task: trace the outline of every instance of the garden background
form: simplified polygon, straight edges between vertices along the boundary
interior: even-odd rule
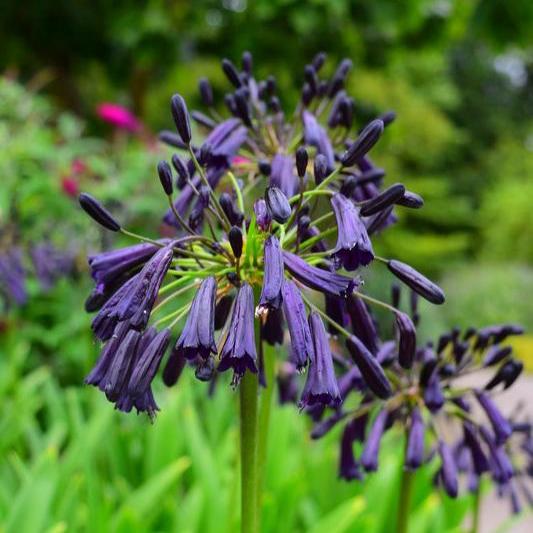
[[[219,98],[227,84],[219,64],[223,56],[237,61],[244,50],[251,50],[258,74],[275,73],[286,110],[296,102],[305,64],[319,50],[327,51],[331,67],[345,55],[355,63],[346,88],[355,98],[358,125],[391,108],[399,115],[373,156],[387,171],[387,184],[400,181],[426,199],[423,210],[403,210],[399,223],[379,240],[378,252],[407,262],[440,281],[448,297],[445,307],[425,308],[420,335],[431,339],[446,327],[518,322],[531,332],[533,325],[533,2],[526,0],[330,0],[68,1],[3,1],[0,31],[0,252],[15,243],[24,252],[45,241],[72,254],[75,272],[47,288],[33,276],[30,257],[26,257],[28,302],[18,306],[8,296],[0,311],[0,532],[118,531],[234,531],[238,525],[237,418],[236,398],[226,390],[218,390],[213,402],[188,374],[175,389],[157,391],[162,411],[152,425],[147,417],[117,413],[96,390],[81,385],[98,352],[83,305],[91,286],[85,259],[87,253],[110,247],[110,239],[85,217],[74,199],[78,190],[90,190],[133,228],[157,228],[152,213],[164,210],[155,169],[158,160],[172,152],[157,142],[156,131],[171,127],[168,98],[178,90],[194,108],[199,106],[197,79],[209,76]],[[263,513],[263,531],[390,531],[401,468],[393,435],[387,438],[380,472],[363,483],[347,483],[336,480],[338,431],[318,442],[310,441],[308,421],[291,407],[278,407],[273,413]],[[431,489],[432,465],[417,476],[411,531],[458,531],[467,521],[468,497],[453,501]],[[483,531],[531,527],[531,515],[508,521],[506,503],[495,504],[488,493],[482,517]],[[117,129],[102,120],[96,109],[104,101],[129,107],[142,124],[135,133]],[[517,353],[533,371],[533,336],[529,333],[515,341]],[[374,294],[387,298],[389,283],[375,274],[369,281]]]

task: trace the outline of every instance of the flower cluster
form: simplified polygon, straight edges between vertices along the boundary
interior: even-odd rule
[[[175,229],[175,236],[167,240],[139,237],[143,243],[89,257],[89,264],[96,286],[85,305],[89,311],[98,311],[92,323],[96,338],[106,342],[101,357],[87,382],[100,387],[119,409],[130,410],[133,406],[152,415],[157,408],[149,389],[173,328],[187,316],[164,368],[163,379],[168,384],[175,382],[186,363],[194,367],[197,378],[209,382],[218,374],[232,369],[235,387],[246,372],[262,373],[258,342],[284,343],[284,321],[291,339],[288,359],[299,372],[310,369],[299,405],[337,405],[341,402],[328,335],[324,323],[347,299],[364,300],[361,277],[349,274],[377,260],[386,263],[391,272],[432,302],[444,302],[442,290],[407,265],[375,257],[371,237],[395,221],[394,207],[420,208],[424,201],[399,183],[381,191],[384,171],[373,164],[368,154],[395,116],[390,112],[372,121],[353,138],[354,102],[342,88],[352,62],[343,60],[330,79],[319,79],[326,55],[318,54],[306,68],[302,96],[290,121],[286,119],[277,93],[275,77],[257,81],[253,76],[251,55],[245,53],[240,71],[227,59],[221,65],[234,89],[223,98],[232,117],[223,120],[214,108],[213,92],[207,79],[199,80],[200,95],[209,113],[189,112],[182,97],[176,93],[171,100],[171,111],[177,132],[163,131],[159,139],[177,149],[170,162],[160,161],[156,171],[170,205],[162,220]],[[122,227],[98,201],[85,193],[80,195],[80,205],[94,219],[109,230],[137,237]],[[150,323],[152,314],[159,314],[180,296],[190,294],[186,304]],[[190,116],[208,133],[202,144],[193,145]],[[150,372],[135,396],[131,394],[132,381],[146,367]],[[309,289],[325,295],[325,311],[313,301]],[[169,321],[169,326],[163,330],[166,342],[159,342],[153,328]],[[328,241],[336,233],[336,245]]]
[[[343,88],[352,63],[345,58],[329,78],[321,77],[326,54],[320,53],[305,68],[301,97],[293,113],[285,115],[274,76],[260,81],[254,77],[250,53],[243,54],[241,69],[225,58],[221,65],[233,89],[223,97],[231,118],[220,118],[209,81],[199,80],[200,96],[208,112],[189,111],[183,98],[177,94],[171,98],[171,112],[177,131],[162,131],[159,139],[176,150],[170,161],[160,161],[156,171],[169,205],[163,221],[175,230],[170,239],[150,239],[127,231],[98,201],[86,193],[80,196],[81,207],[103,227],[144,242],[88,258],[96,286],[87,303],[88,310],[97,312],[92,325],[96,337],[106,343],[87,382],[100,388],[118,409],[145,411],[152,416],[158,408],[150,388],[168,345],[172,346],[161,373],[167,386],[175,383],[186,366],[194,368],[197,379],[213,384],[219,375],[231,369],[235,388],[246,374],[257,375],[261,385],[273,386],[265,377],[262,343],[284,344],[288,332],[286,360],[276,362],[280,400],[295,402],[317,422],[312,435],[317,438],[342,421],[340,475],[346,479],[361,478],[364,471],[376,471],[382,434],[396,422],[407,428],[406,467],[414,469],[430,459],[433,450],[442,458],[438,479],[450,495],[457,494],[457,456],[439,425],[450,418],[460,421],[474,462],[483,448],[487,469],[501,469],[502,448],[514,429],[499,412],[491,398],[492,388],[511,385],[522,369],[502,341],[520,330],[512,325],[470,331],[463,335],[455,330],[441,337],[436,346],[416,344],[417,296],[439,305],[446,299],[441,289],[406,263],[377,256],[372,243],[376,236],[396,221],[395,208],[419,209],[423,198],[398,183],[383,189],[384,170],[375,165],[368,155],[395,117],[391,111],[356,129],[354,103]],[[399,290],[395,288],[392,306],[363,292],[364,268],[384,264],[393,276],[411,289],[411,316],[398,309]],[[499,367],[488,386],[462,388],[456,381],[477,367]],[[394,318],[394,339],[382,340],[369,306],[387,307]],[[491,430],[475,422],[469,409],[474,398],[486,414]],[[190,117],[208,134],[201,144],[193,144]],[[354,442],[365,442],[360,458],[354,456]],[[308,372],[301,393],[298,374]],[[428,432],[435,438],[431,449],[425,444]]]

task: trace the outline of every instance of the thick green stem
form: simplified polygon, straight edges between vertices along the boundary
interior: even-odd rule
[[[268,434],[275,375],[275,367],[276,353],[274,348],[266,343],[263,343],[263,350],[264,370],[266,382],[266,388],[261,389],[258,424],[259,437],[258,444],[258,467],[259,471],[258,478],[258,508],[261,509],[262,492],[264,481],[264,475],[266,464],[268,441]]]
[[[402,474],[400,491],[397,514],[397,520],[396,533],[408,533],[408,523],[410,515],[410,509],[411,499],[414,477],[414,472],[404,469],[402,464]]]
[[[257,450],[258,446],[257,437],[257,404],[258,382],[257,376],[247,371],[240,382],[240,411],[241,425],[240,430],[241,450],[241,533],[256,533],[258,529],[258,511],[257,507],[258,497],[258,471]]]

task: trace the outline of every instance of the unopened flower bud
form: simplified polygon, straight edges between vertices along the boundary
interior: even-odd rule
[[[361,159],[377,142],[383,132],[384,127],[383,123],[380,119],[376,119],[368,124],[362,131],[356,140],[348,148],[341,158],[341,162],[343,166],[351,166]]]
[[[166,194],[170,196],[173,192],[172,175],[172,171],[170,165],[165,161],[163,160],[158,163],[157,168],[158,173],[161,184]]]
[[[86,193],[81,193],[79,197],[79,202],[84,211],[94,220],[105,228],[115,232],[119,231],[121,227],[119,223],[115,219],[94,197]]]
[[[237,70],[233,63],[229,59],[225,58],[222,61],[222,68],[226,76],[231,83],[237,88],[241,87],[242,83]]]
[[[429,301],[437,305],[444,303],[445,297],[443,292],[439,287],[413,268],[406,264],[395,260],[389,260],[387,263],[388,268],[396,277],[402,281],[413,290]]]
[[[281,224],[286,223],[291,214],[291,208],[287,198],[279,188],[272,186],[273,187],[268,187],[265,193],[265,201],[272,218]]]
[[[233,226],[230,230],[228,234],[228,238],[235,258],[238,259],[242,256],[243,243],[243,237],[241,229],[237,226]]]
[[[188,110],[185,102],[181,95],[176,94],[171,97],[171,111],[178,132],[183,142],[187,145],[189,145],[191,140],[191,130]]]
[[[201,78],[199,81],[199,90],[202,102],[206,107],[211,107],[213,104],[213,93],[212,88],[207,78]]]
[[[296,152],[296,166],[298,175],[301,179],[305,176],[308,162],[308,155],[307,150],[303,147],[299,147]]]

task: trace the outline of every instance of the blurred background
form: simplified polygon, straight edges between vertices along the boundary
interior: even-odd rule
[[[251,50],[258,75],[276,74],[284,109],[291,110],[299,96],[304,64],[319,50],[328,52],[330,72],[343,56],[355,62],[346,90],[355,97],[358,125],[391,108],[399,116],[376,149],[373,157],[387,172],[388,183],[399,181],[426,198],[423,210],[402,210],[400,222],[377,242],[378,253],[402,259],[439,280],[449,297],[443,308],[424,308],[421,336],[432,339],[446,327],[518,322],[531,332],[533,322],[533,3],[529,0],[276,0],[26,1],[3,0],[0,29],[0,403],[0,532],[116,531],[234,531],[238,520],[237,423],[235,395],[219,389],[215,405],[205,397],[205,389],[186,375],[176,390],[158,391],[162,412],[152,426],[147,418],[116,414],[97,391],[81,385],[98,353],[83,306],[91,285],[86,266],[86,254],[110,247],[113,238],[97,229],[77,208],[76,194],[84,189],[105,201],[126,224],[157,236],[164,207],[155,170],[156,161],[172,153],[156,141],[156,131],[172,127],[168,98],[178,90],[193,109],[200,107],[197,78],[209,76],[219,100],[227,85],[219,63],[223,56],[238,62],[243,50]],[[336,480],[338,434],[314,443],[309,438],[307,421],[290,407],[274,410],[264,505],[264,531],[350,532],[356,525],[364,531],[389,531],[398,488],[399,458],[384,451],[381,473],[358,485]],[[468,496],[453,502],[430,490],[433,471],[430,466],[417,478],[413,531],[458,531],[468,521]],[[483,532],[521,526],[504,511],[493,520],[486,505]],[[386,299],[391,281],[378,269],[369,271],[370,290]],[[516,351],[533,371],[533,335],[516,340]],[[132,112],[127,121],[110,123],[108,103],[120,105]],[[399,443],[389,437],[385,445],[392,449]]]

